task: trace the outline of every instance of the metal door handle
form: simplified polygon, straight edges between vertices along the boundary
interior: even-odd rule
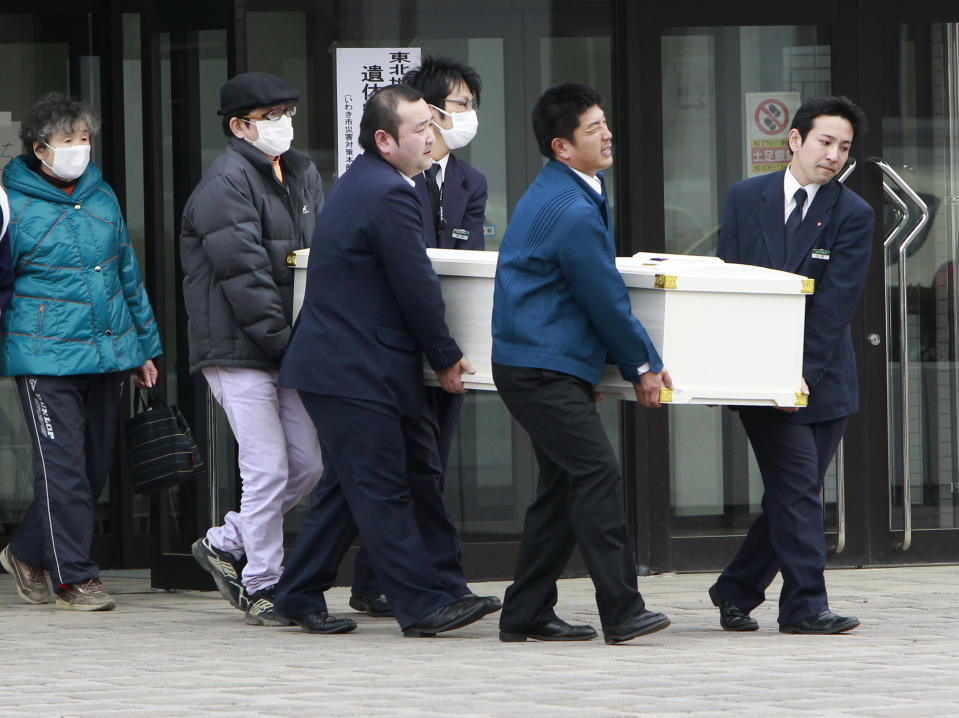
[[[885,195],[894,206],[895,212],[898,218],[896,224],[885,238],[883,244],[885,250],[892,246],[893,241],[901,231],[905,225],[908,218],[908,208],[904,201],[895,192],[884,176],[883,181],[883,190]]]
[[[857,161],[850,157],[848,164],[836,178],[839,183],[844,183],[846,180],[852,173],[855,169],[857,165]]]
[[[846,544],[846,513],[844,467],[844,445],[842,440],[839,441],[835,456],[837,472],[837,491],[836,498],[837,520],[837,542],[835,552],[837,554],[841,553],[844,549]]]
[[[909,470],[909,350],[907,319],[907,257],[906,252],[910,244],[929,221],[929,213],[927,205],[894,169],[880,158],[874,157],[868,159],[874,163],[919,209],[921,213],[920,219],[898,246],[900,349],[900,361],[901,443],[903,490],[903,540],[901,550],[905,551],[910,548],[912,535],[911,498],[911,484]],[[899,201],[894,203],[904,216],[884,243],[887,248],[905,223],[907,213],[905,203],[897,197]],[[884,179],[884,189],[887,195],[894,194],[887,187]]]
[[[846,543],[846,516],[844,462],[844,446],[842,438],[839,443],[835,454],[837,486],[836,502],[837,516],[837,541],[835,553],[839,554],[844,550]],[[848,164],[836,178],[839,183],[844,183],[857,167],[857,161],[851,157]]]

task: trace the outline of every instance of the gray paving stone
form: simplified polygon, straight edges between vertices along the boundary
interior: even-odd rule
[[[500,644],[495,617],[436,639],[404,639],[394,621],[357,615],[347,608],[348,590],[336,588],[329,593],[330,611],[357,619],[359,630],[346,636],[313,636],[298,629],[246,627],[242,615],[213,593],[152,591],[145,572],[106,572],[104,585],[119,598],[119,609],[105,614],[78,614],[19,603],[9,576],[0,576],[0,716],[213,716],[462,716],[495,718],[668,716],[734,718],[758,716],[954,716],[959,714],[959,567],[936,566],[831,571],[826,575],[834,611],[859,615],[864,625],[849,635],[831,637],[788,636],[777,633],[775,599],[755,611],[762,630],[744,636],[722,632],[706,592],[715,575],[673,574],[642,578],[639,584],[651,609],[665,611],[674,621],[666,631],[616,647],[601,642]],[[590,581],[579,579],[560,582],[558,612],[568,620],[599,625]],[[480,593],[502,595],[507,583],[493,582],[473,587]]]

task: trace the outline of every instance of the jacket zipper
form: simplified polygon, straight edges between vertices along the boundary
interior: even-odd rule
[[[42,331],[46,303],[42,303],[39,307],[35,343],[35,350],[38,354],[41,351]]]
[[[281,183],[287,199],[287,204],[290,211],[291,217],[293,224],[293,239],[295,247],[299,250],[299,239],[300,235],[299,230],[299,218],[295,207],[293,203],[292,195],[289,189],[286,185]]]

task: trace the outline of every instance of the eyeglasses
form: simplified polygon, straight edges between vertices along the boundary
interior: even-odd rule
[[[296,106],[291,105],[283,109],[273,109],[261,116],[244,116],[240,119],[251,120],[265,120],[273,122],[277,121],[284,116],[291,118],[295,116],[297,110]]]
[[[465,101],[457,99],[449,98],[444,99],[444,103],[452,103],[456,105],[460,108],[460,111],[469,111],[475,109],[475,104],[473,100],[469,100]]]

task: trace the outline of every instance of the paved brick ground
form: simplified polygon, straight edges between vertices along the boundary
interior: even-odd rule
[[[754,611],[761,631],[742,635],[722,632],[705,591],[715,577],[701,574],[665,575],[639,579],[649,607],[666,612],[674,622],[666,631],[619,646],[606,646],[601,640],[572,644],[499,644],[495,617],[435,639],[404,639],[392,620],[358,617],[358,631],[344,636],[314,636],[297,629],[246,627],[240,614],[213,593],[152,591],[144,572],[112,572],[105,575],[106,588],[119,597],[119,609],[106,614],[80,614],[19,603],[9,575],[0,576],[0,715],[76,716],[95,715],[196,716],[222,714],[253,716],[492,716],[532,718],[540,716],[614,717],[623,716],[959,716],[959,566],[830,571],[827,576],[833,610],[860,616],[864,625],[852,634],[825,637],[789,636],[778,634],[774,601]],[[568,620],[598,623],[589,580],[561,581],[559,613]],[[334,589],[329,600],[332,612],[349,615],[346,589]],[[506,583],[474,584],[476,592],[502,595]]]

